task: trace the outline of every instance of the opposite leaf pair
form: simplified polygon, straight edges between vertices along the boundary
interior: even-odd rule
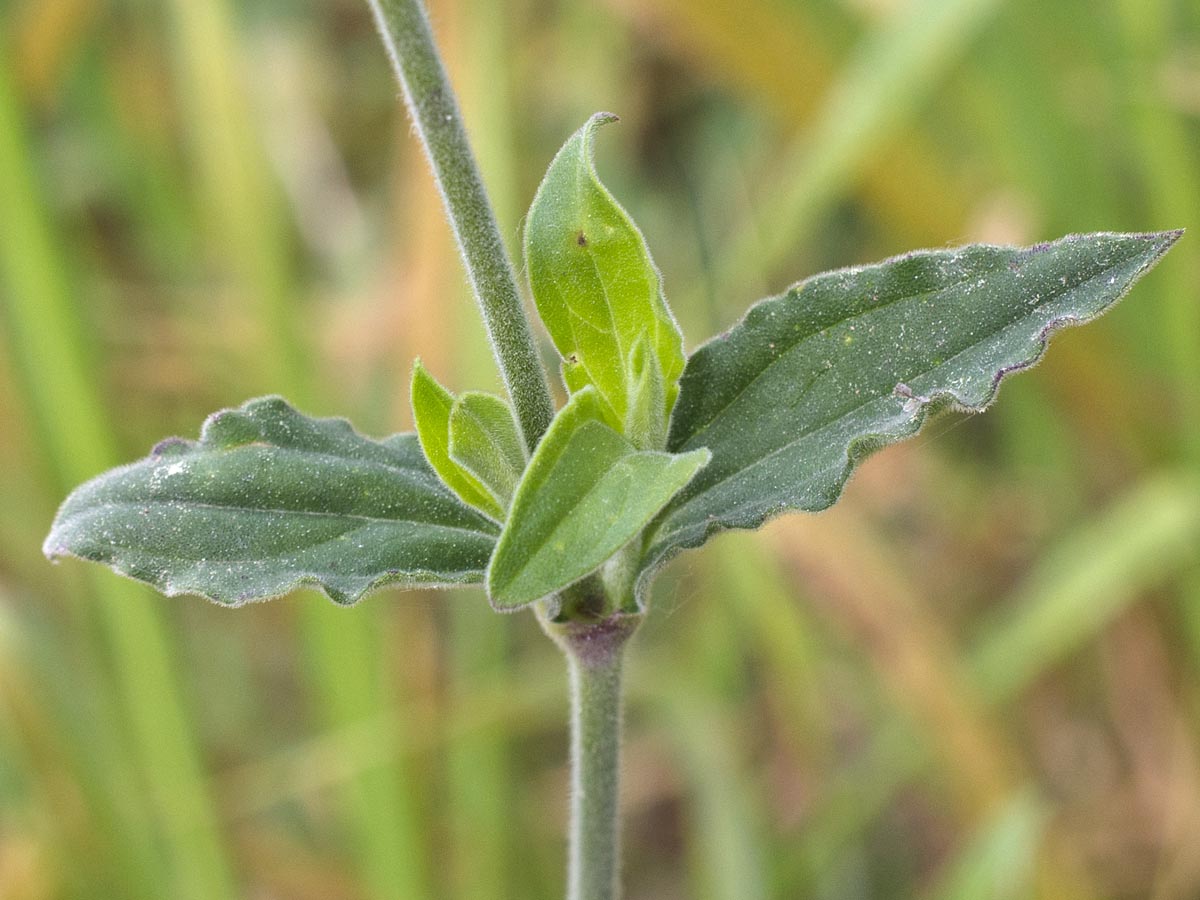
[[[301,584],[317,585],[342,604],[384,585],[447,585],[485,580],[496,608],[518,609],[601,570],[609,600],[624,610],[641,609],[654,572],[669,557],[725,528],[754,528],[785,510],[819,511],[834,503],[852,471],[869,452],[915,434],[931,411],[948,405],[979,411],[993,400],[1002,377],[1036,363],[1054,329],[1092,319],[1113,305],[1179,238],[1180,232],[1073,236],[1027,249],[985,246],[913,253],[878,264],[817,275],[753,307],[739,324],[687,356],[641,233],[597,179],[590,156],[594,129],[615,117],[600,113],[570,139],[552,163],[527,218],[525,252],[534,302],[560,356],[570,398],[529,458],[506,403],[471,391],[455,399],[418,365],[414,374],[413,403],[419,434],[369,441],[340,419],[308,419],[274,397],[210,416],[198,441],[167,440],[140,462],[106,473],[74,491],[60,510],[43,549],[50,557],[72,555],[104,563],[169,594],[196,593],[228,605],[275,596]]]
[[[488,595],[497,609],[517,609],[562,589],[600,568],[628,545],[625,562],[609,592],[630,608],[636,606],[633,587],[645,547],[637,537],[710,458],[705,449],[677,455],[665,452],[668,426],[685,360],[681,334],[663,296],[660,277],[640,231],[598,179],[591,159],[594,130],[616,117],[598,113],[568,141],[551,164],[527,217],[525,247],[532,293],[541,318],[561,356],[563,380],[571,396],[542,439],[525,471],[514,419],[500,399],[471,393],[456,400],[417,363],[413,373],[412,402],[420,442],[433,468],[459,497],[504,525],[486,575]],[[504,457],[503,490],[495,490],[471,457]],[[488,432],[487,445],[466,435],[471,404],[481,409],[486,402],[495,425],[488,429],[472,428],[471,435]]]
[[[413,370],[412,401],[418,437],[429,464],[460,499],[503,525],[486,577],[488,593],[496,609],[517,609],[567,586],[599,568],[639,534],[649,522],[710,458],[706,449],[676,456],[664,452],[641,450],[606,422],[605,409],[594,386],[581,387],[554,419],[528,466],[513,415],[503,400],[487,394],[465,393],[456,399],[418,363]]]

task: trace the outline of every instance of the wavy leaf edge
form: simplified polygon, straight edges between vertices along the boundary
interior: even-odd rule
[[[809,509],[784,505],[760,515],[709,522],[698,536],[666,544],[657,544],[658,530],[672,510],[670,504],[647,528],[647,550],[635,582],[635,595],[639,608],[645,609],[653,580],[663,566],[681,552],[700,547],[717,534],[732,530],[756,530],[780,515],[796,512],[818,513],[831,507],[840,497],[853,474],[866,458],[881,449],[914,437],[931,417],[948,410],[972,414],[984,412],[996,401],[1002,383],[1008,376],[1034,368],[1044,357],[1053,335],[1072,326],[1085,324],[1107,312],[1131,291],[1139,279],[1156,266],[1185,232],[1183,228],[1154,232],[1114,232],[1072,233],[1052,241],[1044,241],[1025,247],[985,243],[949,248],[913,250],[871,263],[835,268],[809,276],[792,284],[780,293],[753,303],[730,327],[700,344],[688,357],[689,361],[745,324],[750,316],[769,313],[772,307],[784,305],[798,291],[814,280],[888,266],[919,256],[973,248],[997,251],[1018,250],[1020,257],[1035,255],[1057,244],[1093,238],[1140,239],[1157,243],[1152,254],[1136,271],[1125,286],[1091,316],[1062,316],[1048,322],[1038,333],[1029,356],[995,371],[988,391],[981,403],[971,404],[953,390],[940,390],[924,396],[913,394],[902,381],[897,383],[893,393],[907,403],[911,414],[903,427],[887,432],[861,435],[849,442],[836,481],[836,488],[825,505]],[[672,430],[668,447],[678,453]]]
[[[197,596],[225,608],[235,608],[281,598],[301,589],[315,589],[338,606],[352,606],[370,594],[389,587],[398,586],[426,589],[447,589],[483,583],[486,566],[447,572],[429,568],[386,570],[357,590],[345,591],[325,582],[319,574],[298,574],[275,591],[250,595],[231,596],[136,566],[121,562],[115,554],[77,552],[63,542],[61,535],[72,500],[102,482],[134,471],[150,462],[171,458],[185,458],[193,453],[232,450],[255,443],[277,446],[250,439],[222,444],[207,444],[218,426],[236,416],[253,416],[263,411],[282,408],[320,426],[335,428],[361,441],[386,447],[404,440],[419,445],[416,433],[404,432],[377,439],[363,434],[345,417],[307,417],[280,395],[268,395],[210,413],[202,423],[199,439],[168,437],[157,442],[146,457],[103,471],[72,490],[57,510],[49,532],[42,546],[43,555],[55,565],[65,558],[100,564],[119,576],[151,587],[166,597]],[[426,471],[421,472],[436,491],[478,520],[479,531],[461,530],[496,537],[500,528],[479,511],[462,502],[441,480],[420,453]],[[243,507],[244,511],[260,513],[273,511],[263,508]],[[436,525],[449,530],[455,526]],[[296,510],[276,510],[285,513]]]

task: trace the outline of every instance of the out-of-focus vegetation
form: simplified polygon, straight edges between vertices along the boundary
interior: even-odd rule
[[[407,378],[415,354],[453,388],[496,389],[497,379],[440,207],[364,4],[353,0],[292,4],[204,0],[8,0],[0,9],[0,893],[4,898],[551,898],[560,896],[566,784],[563,662],[529,616],[497,617],[477,590],[378,595],[349,610],[309,594],[233,612],[197,601],[162,599],[94,567],[46,564],[39,544],[66,489],[173,432],[193,437],[204,414],[260,393],[281,392],[311,414],[344,414],[376,436],[408,427]],[[1042,367],[1008,385],[991,413],[936,421],[921,438],[873,458],[830,513],[781,519],[760,535],[729,534],[669,569],[631,661],[624,792],[629,899],[1194,898],[1200,890],[1200,244],[1190,234],[1126,303],[1089,330],[1060,335]],[[510,246],[545,165],[564,138],[598,108],[624,117],[600,144],[600,169],[645,230],[689,339],[725,328],[748,303],[814,271],[922,247],[981,240],[1022,244],[1077,231],[1189,227],[1200,210],[1200,6],[1191,0],[542,0],[437,0],[433,15]]]

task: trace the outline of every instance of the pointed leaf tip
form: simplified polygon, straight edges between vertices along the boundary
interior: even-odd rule
[[[594,133],[599,126],[617,119],[610,113],[597,113],[567,141],[551,163],[526,218],[524,248],[531,291],[540,316],[562,359],[563,379],[572,394],[588,384],[596,387],[607,423],[619,433],[624,427],[636,387],[631,381],[631,357],[639,341],[646,341],[654,351],[664,395],[662,432],[678,393],[678,380],[685,363],[682,336],[662,293],[661,280],[640,230],[598,178],[593,159]]]

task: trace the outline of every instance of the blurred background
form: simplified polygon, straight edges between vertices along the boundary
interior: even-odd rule
[[[312,415],[345,415],[373,436],[408,428],[407,385],[413,355],[453,389],[497,389],[498,381],[442,212],[365,5],[357,0],[5,0],[0,5],[0,897],[373,900],[380,898],[561,898],[567,777],[564,664],[529,615],[495,616],[478,590],[379,594],[350,610],[310,593],[234,611],[187,599],[166,600],[82,562],[50,566],[38,551],[57,505],[73,485],[175,433],[194,437],[205,414],[262,393],[282,393]],[[1099,324],[1059,335],[1041,367],[1008,383],[992,412],[938,419],[917,439],[874,456],[830,513],[779,519],[758,534],[726,534],[668,567],[630,661],[624,809],[628,900],[1194,898],[1200,895],[1200,235],[1192,234]],[[623,116],[599,141],[599,170],[645,231],[690,347],[735,321],[748,304],[818,270],[974,240],[1026,244],[1072,232],[1193,227],[1200,207],[1200,1],[1167,0],[435,0],[432,14],[510,249],[543,170],[562,141],[596,109]]]

